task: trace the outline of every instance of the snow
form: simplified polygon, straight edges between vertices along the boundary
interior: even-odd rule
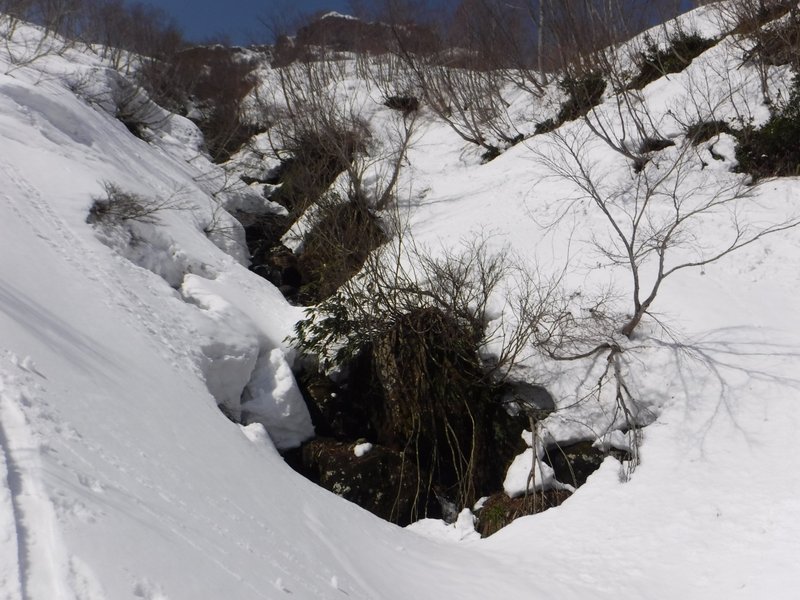
[[[360,20],[353,16],[340,13],[336,11],[331,11],[324,14],[317,19],[322,20],[328,18],[334,18],[350,20]]]
[[[367,442],[359,443],[354,446],[353,450],[356,457],[363,457],[373,449],[373,444]]]
[[[314,430],[308,410],[301,394],[295,382],[284,352],[279,348],[275,348],[255,366],[252,378],[244,392],[245,401],[242,405],[245,421],[256,421],[263,424],[279,451],[295,447],[314,436]]]
[[[521,496],[527,492],[540,491],[545,491],[553,489],[566,489],[572,491],[572,487],[556,480],[553,469],[547,464],[542,462],[540,458],[534,462],[533,449],[529,448],[516,457],[509,468],[503,484],[504,491],[511,498]],[[534,465],[534,473],[533,482],[529,480],[532,467]]]
[[[422,519],[408,526],[406,529],[426,538],[440,542],[451,543],[460,543],[471,542],[482,539],[480,535],[475,529],[475,517],[471,511],[465,508],[459,514],[455,522],[449,524],[442,520],[436,519]]]
[[[263,204],[249,187],[228,188],[226,174],[199,153],[197,129],[177,116],[153,122],[148,143],[133,136],[114,117],[109,95],[118,81],[95,56],[72,49],[22,65],[0,64],[0,566],[0,597],[11,600],[210,600],[225,596],[244,600],[290,596],[299,599],[512,598],[793,598],[800,587],[800,475],[794,450],[800,423],[800,311],[800,257],[796,231],[783,232],[702,269],[688,270],[665,283],[654,309],[672,325],[674,339],[646,330],[629,350],[629,377],[649,415],[639,467],[621,479],[619,463],[610,458],[559,508],[519,519],[485,541],[478,539],[468,510],[453,525],[423,521],[403,531],[300,478],[276,452],[312,435],[311,423],[289,369],[294,354],[284,341],[303,311],[287,304],[276,289],[247,270],[243,238],[225,209]],[[625,274],[600,262],[591,241],[605,225],[544,170],[537,156],[548,136],[532,138],[486,165],[443,124],[425,114],[408,156],[409,172],[403,175],[404,207],[416,241],[429,247],[451,247],[483,230],[496,247],[509,246],[520,260],[561,269],[564,257],[573,259],[563,284],[587,293],[612,281],[627,294]],[[593,367],[584,363],[552,365],[532,360],[524,367],[552,392],[562,410],[542,422],[543,436],[563,441],[591,439],[617,448],[627,444],[606,404],[574,402]],[[180,194],[182,209],[161,211],[154,224],[130,224],[105,232],[85,223],[89,208],[107,181],[150,199]],[[687,81],[701,81],[703,63],[726,66],[731,60],[723,42],[686,71],[643,90],[663,116],[684,97]],[[760,186],[742,216],[762,218],[797,208],[800,183],[791,177]],[[736,106],[760,119],[764,113],[752,68],[731,69],[742,85],[719,109],[726,117]],[[511,493],[523,493],[533,456],[529,448],[509,471]],[[733,160],[731,138],[708,142],[725,160],[703,159],[724,178]],[[203,229],[213,220],[232,226],[232,234],[210,239]],[[613,174],[619,160],[598,146],[596,159]],[[569,205],[569,219],[557,229],[540,227]],[[700,231],[709,244],[724,238],[715,221]],[[229,422],[216,405],[249,420],[244,426]],[[379,123],[394,116],[364,101]]]

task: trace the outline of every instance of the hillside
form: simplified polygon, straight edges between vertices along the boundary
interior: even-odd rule
[[[792,447],[800,426],[800,317],[796,308],[800,285],[800,184],[796,176],[754,178],[736,171],[738,137],[721,129],[695,145],[686,125],[714,120],[755,128],[772,121],[763,93],[765,76],[776,107],[793,99],[792,65],[742,62],[742,39],[724,34],[714,9],[706,7],[615,49],[613,73],[629,73],[646,38],[664,45],[680,31],[716,39],[682,70],[655,78],[635,93],[619,95],[610,84],[579,119],[560,118],[576,87],[549,81],[539,97],[502,86],[503,115],[480,128],[486,138],[472,144],[424,98],[418,111],[393,110],[385,101],[409,90],[381,64],[344,54],[314,70],[297,62],[292,73],[259,61],[256,82],[241,101],[255,122],[266,104],[274,123],[222,165],[212,162],[197,125],[160,107],[105,58],[79,45],[40,52],[41,29],[19,24],[0,52],[0,595],[7,600],[235,599],[578,598],[793,598],[800,587],[800,473]],[[515,380],[546,386],[557,408],[538,423],[537,458],[547,445],[587,441],[628,451],[622,464],[612,455],[561,506],[520,518],[484,540],[475,532],[470,512],[451,524],[432,518],[402,529],[315,485],[290,468],[280,453],[306,442],[318,430],[292,371],[306,364],[289,338],[308,305],[331,308],[310,235],[326,209],[318,197],[360,203],[363,193],[388,242],[346,267],[363,273],[342,289],[368,306],[380,294],[368,274],[385,260],[429,291],[444,288],[442,271],[426,271],[424,264],[456,266],[476,245],[486,257],[506,252],[509,266],[485,298],[480,323],[491,332],[470,355],[484,367],[534,314],[534,327],[509,368]],[[299,151],[296,122],[281,120],[298,99],[285,91],[312,74],[320,93],[302,97],[318,118],[363,124],[364,137],[338,138],[333,161],[349,156],[342,167],[304,181]],[[298,259],[303,287],[261,277],[253,250],[252,226],[280,223],[282,249]],[[528,448],[510,477],[494,472],[510,494],[524,492],[533,452]],[[676,266],[635,321],[635,315],[660,275]],[[674,144],[655,149],[646,131]],[[461,303],[471,316],[479,294]]]

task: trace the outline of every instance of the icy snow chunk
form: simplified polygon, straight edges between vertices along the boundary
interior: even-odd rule
[[[373,449],[373,444],[366,442],[364,443],[360,443],[355,445],[354,449],[354,453],[356,457],[362,457]]]
[[[529,448],[515,458],[508,470],[503,485],[505,493],[512,498],[522,495],[527,491],[546,491],[551,489],[575,491],[573,487],[562,483],[556,480],[552,467],[537,459],[535,466],[534,489],[528,488],[528,478],[530,474],[533,457],[533,450]]]
[[[713,144],[712,148],[717,156],[721,156],[723,160],[723,164],[720,168],[730,169],[731,164],[738,164],[736,157],[736,150],[737,142],[736,138],[729,134],[724,133],[719,135],[718,140]]]
[[[227,407],[235,418],[239,417],[241,395],[257,361],[257,347],[244,338],[232,335],[215,340],[211,337],[214,331],[204,328],[209,333],[197,336],[202,354],[200,367],[205,377],[207,388],[218,403]]]
[[[521,437],[525,443],[529,448],[532,447],[533,443],[533,436],[531,431],[527,430],[523,430]]]
[[[251,380],[260,356],[260,341],[250,320],[227,301],[209,290],[205,278],[187,274],[181,287],[181,292],[185,301],[202,309],[190,314],[193,342],[200,350],[200,368],[204,376],[207,387],[218,403],[226,407],[235,419],[239,419],[243,392]]]
[[[252,423],[248,425],[240,425],[240,427],[245,436],[250,441],[255,444],[276,452],[275,446],[265,428],[261,423]]]
[[[489,496],[483,496],[474,504],[473,509],[473,511],[478,511],[482,509],[486,502],[489,498]]]
[[[297,447],[304,441],[314,436],[314,430],[308,410],[296,383],[283,351],[275,348],[266,356],[260,357],[251,379],[244,392],[242,405],[243,417],[245,421],[262,423],[279,450]]]

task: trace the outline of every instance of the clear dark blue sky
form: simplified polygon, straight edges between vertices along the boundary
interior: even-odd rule
[[[367,10],[375,7],[376,0],[139,0],[163,10],[174,19],[191,41],[202,42],[216,37],[225,36],[234,44],[263,43],[273,41],[273,34],[276,26],[285,32],[287,28],[292,29],[302,15],[308,15],[321,10],[334,10],[347,14],[353,14],[352,4],[360,5]],[[454,5],[458,0],[428,0],[427,4],[435,6]],[[681,0],[682,9],[686,10],[698,2],[691,0]],[[634,5],[638,3],[646,4],[649,0],[632,0]]]
[[[222,35],[227,37],[235,44],[271,41],[272,32],[262,22],[269,24],[278,22],[282,25],[291,24],[299,15],[312,13],[319,10],[334,10],[345,13],[349,12],[350,0],[143,0],[143,3],[150,4],[163,10],[174,19],[184,32],[187,38],[193,41],[202,41]]]

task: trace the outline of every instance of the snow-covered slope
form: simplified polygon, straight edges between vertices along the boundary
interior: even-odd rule
[[[218,205],[255,200],[244,190],[228,190],[225,175],[199,154],[197,130],[177,116],[152,123],[150,144],[135,137],[109,113],[115,76],[87,55],[47,56],[26,67],[0,69],[0,412],[0,597],[11,600],[182,600],[304,598],[402,599],[409,598],[794,598],[800,588],[800,474],[793,446],[800,423],[800,315],[800,260],[796,231],[777,235],[705,269],[686,272],[666,285],[657,304],[693,352],[682,352],[663,341],[646,342],[635,384],[659,412],[646,432],[640,468],[624,484],[611,460],[561,507],[517,521],[485,542],[457,533],[461,545],[396,528],[304,480],[287,467],[274,448],[309,435],[309,423],[288,371],[284,339],[301,313],[245,267],[240,233]],[[409,155],[415,193],[411,225],[420,243],[451,243],[482,228],[524,258],[562,256],[564,247],[589,246],[590,236],[540,230],[566,192],[541,169],[535,144],[517,146],[486,166],[441,124],[427,119]],[[173,199],[153,223],[111,227],[101,234],[85,221],[94,198],[104,195],[104,181],[146,198]],[[800,185],[793,179],[766,184],[759,193],[768,206],[799,205]],[[225,418],[216,404],[235,410],[246,388],[272,436],[258,422],[242,428]],[[592,257],[585,248],[569,283],[580,285],[614,278],[601,269],[590,271]],[[647,88],[654,98],[678,100],[690,71]],[[212,241],[206,233],[221,218],[229,233]],[[597,221],[589,215],[579,229],[588,232]]]

